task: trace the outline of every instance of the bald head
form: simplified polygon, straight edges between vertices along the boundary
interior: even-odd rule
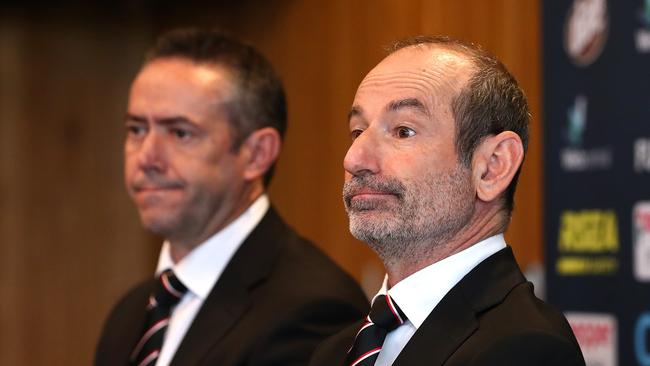
[[[392,53],[379,63],[365,78],[364,82],[371,81],[380,75],[392,72],[405,71],[403,75],[408,79],[417,75],[423,76],[430,87],[434,88],[438,91],[460,91],[469,78],[476,71],[473,63],[463,54],[437,44],[423,44],[400,49]]]

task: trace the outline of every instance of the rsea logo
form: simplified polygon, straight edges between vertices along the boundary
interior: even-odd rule
[[[568,276],[585,275],[610,275],[616,273],[619,268],[618,255],[620,247],[619,233],[617,216],[614,210],[606,210],[592,209],[594,210],[565,211],[561,212],[558,239],[558,256],[556,264],[556,272],[560,275]]]

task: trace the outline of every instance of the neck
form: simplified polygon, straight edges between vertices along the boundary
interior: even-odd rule
[[[209,238],[225,228],[242,214],[264,193],[264,189],[261,184],[257,184],[245,190],[237,201],[230,204],[234,208],[228,212],[220,214],[215,214],[208,222],[204,229],[197,234],[189,236],[170,237],[166,239],[170,242],[170,252],[173,263],[178,263],[193,250],[199,246]]]
[[[424,243],[410,243],[417,248],[422,248],[422,252],[408,258],[398,258],[383,260],[388,278],[388,284],[391,287],[416,272],[428,266],[464,250],[483,240],[500,233],[503,233],[507,224],[503,218],[504,214],[499,206],[479,202],[474,213],[467,225],[449,239],[436,239],[430,240]]]

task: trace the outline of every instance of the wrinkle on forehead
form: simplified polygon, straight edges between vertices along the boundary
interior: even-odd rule
[[[400,50],[390,55],[378,65],[364,78],[359,87],[380,87],[390,84],[400,87],[415,89],[421,92],[438,94],[443,93],[452,93],[460,91],[474,71],[473,63],[463,55],[454,51],[434,46],[430,47],[411,47]]]
[[[432,72],[428,70],[421,70],[419,71],[401,71],[370,74],[361,82],[359,89],[368,88],[380,88],[387,85],[390,85],[397,88],[410,89],[426,94],[433,92],[434,94],[443,93],[456,90],[455,85],[449,78],[445,78],[443,74],[439,72]]]

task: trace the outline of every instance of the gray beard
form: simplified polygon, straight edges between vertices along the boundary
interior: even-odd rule
[[[437,247],[444,245],[454,237],[470,220],[474,212],[475,192],[471,184],[469,170],[460,166],[453,171],[428,175],[419,180],[407,180],[401,181],[394,178],[367,175],[354,177],[344,184],[343,196],[345,206],[349,217],[350,231],[354,237],[368,244],[378,255],[387,267],[399,263],[416,263],[430,256]],[[392,194],[394,199],[378,201],[351,201],[353,193],[363,187]]]

